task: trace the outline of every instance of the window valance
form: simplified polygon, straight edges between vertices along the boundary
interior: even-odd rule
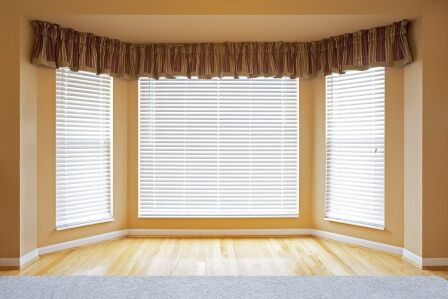
[[[347,70],[363,70],[377,66],[392,67],[405,65],[412,61],[407,36],[408,21],[404,20],[389,25],[337,36],[314,42],[246,42],[163,44],[134,44],[95,35],[90,33],[80,32],[43,21],[33,21],[32,25],[35,31],[36,39],[31,61],[37,65],[43,65],[53,67],[68,67],[73,71],[80,70],[130,79],[145,77],[157,79],[161,77],[172,78],[179,76],[206,78],[229,76],[266,77],[310,78],[337,73],[342,73]]]

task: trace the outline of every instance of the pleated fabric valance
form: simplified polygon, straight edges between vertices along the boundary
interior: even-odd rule
[[[407,36],[408,21],[404,20],[384,27],[378,27],[337,36],[314,42],[247,42],[165,44],[133,44],[88,33],[80,32],[43,21],[33,21],[32,25],[35,31],[36,39],[32,59],[33,64],[54,67],[68,67],[73,71],[81,70],[131,79],[146,77],[157,79],[161,77],[172,78],[179,76],[206,78],[226,76],[267,77],[311,78],[335,73],[342,73],[346,70],[363,70],[377,66],[392,67],[405,65],[412,61]]]

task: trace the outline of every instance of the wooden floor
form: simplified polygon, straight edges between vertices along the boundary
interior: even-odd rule
[[[438,275],[448,279],[448,270],[421,270],[397,256],[332,241],[311,237],[280,238],[128,238],[112,240],[44,255],[28,264],[22,270],[8,270],[0,271],[0,275],[147,275]]]

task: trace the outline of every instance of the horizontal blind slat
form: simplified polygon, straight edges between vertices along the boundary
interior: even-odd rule
[[[196,79],[156,80],[141,78],[139,84],[139,216],[225,217],[298,216],[298,80],[280,79],[223,79],[201,80]]]
[[[326,219],[379,228],[384,227],[384,133],[385,129],[384,68],[376,68],[365,71],[350,71],[343,75],[333,74],[326,78],[326,108],[327,147],[326,162],[327,166],[326,181]]]
[[[73,72],[65,68],[59,68],[56,73],[56,228],[62,229],[104,221],[112,219],[111,144],[112,140],[112,78],[106,75],[99,76],[85,72]]]

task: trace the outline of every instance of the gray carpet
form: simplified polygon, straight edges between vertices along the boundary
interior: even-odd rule
[[[255,277],[229,277],[217,276],[201,277],[197,276],[145,277],[111,277],[89,276],[59,276],[53,277],[23,276],[21,277],[0,277],[0,298],[130,298],[430,298],[434,299],[443,298],[448,298],[448,282],[441,277],[431,276],[427,277],[415,276],[371,276],[351,277],[347,276],[331,277],[299,277],[295,276]]]

